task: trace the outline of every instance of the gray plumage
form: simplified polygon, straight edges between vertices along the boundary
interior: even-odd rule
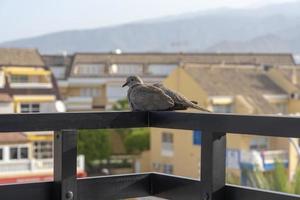
[[[196,104],[190,101],[180,94],[165,87],[161,84],[147,85],[143,83],[142,79],[137,76],[131,76],[127,78],[126,82],[122,87],[128,86],[129,88],[127,93],[127,97],[131,107],[133,111],[153,111],[176,110],[184,110],[188,108],[192,108],[207,112],[209,111],[196,105]]]
[[[191,101],[189,100],[185,97],[177,92],[173,91],[170,89],[166,88],[163,84],[159,83],[157,83],[153,85],[153,86],[157,87],[163,90],[167,95],[171,97],[174,102],[174,108],[173,106],[172,110],[185,110],[189,108],[192,108],[207,112],[211,112],[199,106],[198,106],[196,101]]]

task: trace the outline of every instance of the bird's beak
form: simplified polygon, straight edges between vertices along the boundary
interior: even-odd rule
[[[126,82],[126,83],[121,86],[124,87],[128,85],[128,82]]]

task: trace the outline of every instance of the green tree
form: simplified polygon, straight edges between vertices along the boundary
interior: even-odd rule
[[[149,129],[145,128],[140,128],[136,129],[119,129],[113,130],[121,135],[124,142],[124,143],[127,153],[131,154],[132,153],[140,153],[145,150],[149,149],[150,143],[149,133]],[[121,111],[124,110],[130,110],[129,106],[128,101],[127,99],[121,99],[123,100],[118,100],[113,106],[113,110]]]
[[[274,173],[271,179],[273,180],[272,182],[273,184],[272,189],[274,189],[276,191],[287,192],[289,191],[288,184],[288,175],[285,168],[283,164],[281,163],[276,162],[275,164],[275,168]]]
[[[92,166],[93,161],[97,160],[108,159],[111,153],[111,150],[109,138],[109,132],[106,130],[102,130],[96,129],[94,130],[79,130],[78,139],[78,153],[80,154],[84,154],[86,163],[89,167]]]
[[[131,132],[126,135],[125,138],[125,147],[127,152],[130,153],[136,153],[134,154],[140,153],[145,150],[148,150],[150,147],[150,136],[149,129],[147,128],[139,128],[137,129],[131,129]]]
[[[295,188],[300,188],[299,182],[300,184],[300,180],[296,181],[294,181],[294,184],[289,183],[288,179],[288,175],[286,170],[283,164],[278,162],[276,162],[274,171],[273,171],[269,173],[264,173],[258,170],[252,171],[248,170],[247,172],[247,176],[251,186],[254,187],[271,190],[282,192],[292,192],[292,193],[297,189]],[[300,178],[300,172],[297,172],[299,173],[295,175],[295,178]]]
[[[292,192],[296,194],[300,194],[300,168],[298,167],[295,174],[294,179],[292,183],[292,187],[293,191]]]
[[[129,107],[128,100],[126,99],[121,99],[123,100],[119,100],[113,105],[112,109],[118,111],[127,110],[131,109]]]

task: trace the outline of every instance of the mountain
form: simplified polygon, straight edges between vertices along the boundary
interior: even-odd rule
[[[238,42],[232,41],[224,41],[217,44],[211,47],[206,49],[205,51],[212,52],[254,52],[261,53],[266,52],[273,53],[292,52],[293,50],[289,44],[287,43],[289,42],[284,40],[274,35],[269,34],[271,35],[266,35],[255,38],[248,41],[242,41]]]
[[[86,30],[73,30],[54,33],[39,36],[1,43],[0,47],[24,47],[37,48],[43,53],[58,53],[64,51],[69,53],[78,52],[105,52],[120,49],[124,52],[147,52],[151,51],[164,52],[201,52],[208,51],[212,52],[216,51],[221,52],[287,52],[300,53],[300,11],[300,1],[286,4],[273,5],[255,9],[243,10],[224,8],[210,11],[189,13],[176,16],[170,16],[163,18],[132,23],[109,27],[103,27]]]

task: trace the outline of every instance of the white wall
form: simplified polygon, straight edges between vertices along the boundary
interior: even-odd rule
[[[59,66],[55,67],[57,66],[54,66],[50,67],[50,68],[56,79],[63,79],[65,76],[66,67],[64,66]]]
[[[40,112],[42,113],[57,112],[55,107],[55,103],[53,102],[47,102],[43,103],[40,103]]]
[[[4,88],[5,84],[5,79],[4,72],[2,71],[0,71],[0,88]]]
[[[125,87],[123,88],[119,85],[107,85],[107,90],[106,92],[108,101],[110,102],[114,102],[118,100],[123,99],[127,97],[127,89],[129,88]]]
[[[0,114],[7,113],[14,113],[13,103],[9,102],[0,102]]]

